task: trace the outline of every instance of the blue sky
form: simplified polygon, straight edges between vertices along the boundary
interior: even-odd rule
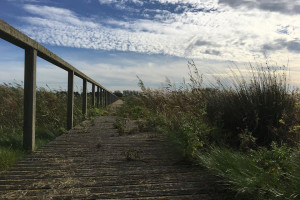
[[[111,90],[138,89],[136,76],[140,77],[146,85],[154,88],[160,86],[167,77],[174,82],[179,82],[184,78],[188,79],[187,61],[193,59],[202,73],[227,77],[233,62],[242,68],[250,62],[265,63],[266,57],[271,65],[289,65],[290,77],[293,85],[300,85],[300,0],[152,0],[63,0],[0,0],[0,18],[39,42],[77,68]],[[15,79],[18,83],[23,80],[24,51],[0,39],[0,82],[11,82]],[[67,73],[40,59],[38,59],[37,78],[39,87],[47,84],[53,88],[65,88]],[[76,79],[76,84],[80,87],[81,81]]]

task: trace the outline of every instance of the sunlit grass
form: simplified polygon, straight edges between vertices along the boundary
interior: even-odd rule
[[[0,145],[1,149],[0,158],[0,170],[4,170],[15,163],[19,159],[27,154],[23,151],[23,105],[23,99],[24,91],[21,85],[16,83],[14,84],[4,84],[0,85]],[[67,94],[65,91],[57,90],[53,90],[42,88],[37,88],[36,126],[36,139],[35,148],[37,149],[42,146],[43,146],[58,136],[66,132],[67,112]],[[81,95],[77,94],[74,97],[74,125],[80,124],[81,121],[84,120],[83,116],[81,112],[82,106],[82,100]],[[88,104],[88,118],[94,117],[102,114],[106,112],[103,108],[100,109],[92,108],[91,104]],[[92,101],[90,95],[88,95],[88,102]]]
[[[125,99],[124,105],[117,113],[119,117],[140,119],[145,130],[154,130],[166,136],[174,149],[189,159],[208,168],[212,173],[220,177],[229,188],[237,193],[236,199],[300,199],[300,154],[299,147],[300,126],[299,122],[300,118],[299,95],[296,90],[291,89],[286,78],[286,68],[281,68],[266,66],[249,67],[246,75],[238,70],[232,70],[232,79],[223,79],[219,77],[214,77],[217,82],[210,84],[209,88],[203,86],[203,77],[194,63],[190,61],[190,82],[175,85],[168,81],[160,89],[150,89],[145,86],[142,80],[138,80],[142,93],[134,97]]]

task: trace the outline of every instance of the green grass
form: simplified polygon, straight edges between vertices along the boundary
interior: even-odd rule
[[[21,151],[23,150],[9,148],[7,147],[0,147],[0,171],[5,170],[11,166],[18,160],[24,157],[25,153],[25,152]]]
[[[6,170],[18,160],[20,159],[27,154],[24,150],[23,152],[22,143],[22,130],[19,129],[14,131],[8,130],[5,131],[0,134],[0,144],[1,148],[0,157],[0,171],[2,170]],[[58,130],[51,130],[44,128],[40,128],[39,126],[36,130],[36,138],[35,149],[37,149],[42,146],[43,146],[58,136],[64,133],[66,131],[62,128]]]
[[[2,84],[0,87],[0,145],[1,149],[0,156],[0,171],[8,168],[12,165],[19,159],[26,155],[26,152],[23,152],[22,136],[23,120],[23,96],[24,90],[20,84]],[[46,144],[58,136],[66,132],[67,112],[67,94],[65,91],[45,89],[46,88],[37,88],[36,123],[36,142],[35,147],[36,149]],[[80,95],[76,94],[74,97],[74,125],[80,124],[84,119],[81,113],[82,103],[82,99]],[[88,120],[98,115],[105,114],[107,111],[103,109],[92,108],[91,104],[88,104]],[[92,101],[90,95],[88,95],[88,102]]]
[[[139,84],[142,91],[140,95],[124,99],[126,103],[117,111],[117,116],[126,118],[139,119],[144,129],[158,132],[166,136],[174,149],[192,161],[204,166],[227,183],[228,188],[236,192],[236,199],[300,199],[300,152],[299,148],[300,128],[300,111],[299,94],[294,90],[290,89],[286,76],[286,69],[282,68],[278,71],[276,67],[264,66],[254,67],[250,66],[247,74],[233,72],[231,79],[223,79],[216,77],[216,83],[209,88],[203,87],[203,77],[192,61],[190,65],[190,82],[175,85],[169,81],[160,89],[148,89],[140,79]]]
[[[285,152],[287,157],[278,158],[274,154],[279,153],[273,150],[275,149],[269,150],[265,149],[258,153],[252,154],[248,154],[236,151],[226,148],[213,147],[206,152],[199,152],[197,156],[198,161],[204,166],[211,170],[215,174],[221,177],[229,183],[232,189],[237,192],[237,198],[244,199],[244,198],[249,199],[298,199],[300,196],[300,189],[299,184],[300,176],[299,169],[300,171],[299,158],[300,151],[296,149],[293,153]],[[271,157],[267,157],[261,158],[261,153],[271,155]]]

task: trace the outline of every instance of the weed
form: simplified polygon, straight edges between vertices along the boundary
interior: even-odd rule
[[[88,110],[88,118],[90,118],[101,115],[102,112],[104,112],[97,108],[91,108],[89,109]]]
[[[125,133],[126,123],[126,119],[121,117],[121,118],[120,117],[116,118],[116,119],[114,123],[114,127],[118,129],[119,135],[124,135]]]
[[[127,161],[141,160],[141,155],[139,154],[143,153],[143,149],[142,151],[141,149],[137,147],[138,148],[132,148],[126,149],[123,153]]]
[[[2,147],[0,147],[0,171],[3,170],[5,170],[15,163],[18,159],[22,158],[25,154],[22,150],[10,148]]]

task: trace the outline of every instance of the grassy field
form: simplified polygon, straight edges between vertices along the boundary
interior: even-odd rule
[[[121,131],[124,124],[124,118],[138,119],[140,131],[155,131],[164,134],[173,145],[174,149],[190,160],[208,168],[211,172],[225,180],[231,190],[236,191],[236,199],[300,199],[300,151],[299,147],[300,125],[300,110],[299,95],[297,91],[291,89],[286,78],[286,68],[279,69],[268,66],[250,66],[247,74],[232,72],[232,78],[223,80],[216,76],[216,81],[209,87],[203,87],[203,79],[194,63],[190,61],[189,65],[190,73],[190,83],[183,83],[177,87],[168,81],[162,89],[147,89],[141,79],[139,83],[142,91],[139,95],[126,97],[124,105],[117,111],[118,119],[116,124]]]
[[[2,84],[0,87],[0,170],[5,170],[19,159],[23,157],[26,153],[23,151],[22,146],[23,110],[23,95],[24,91],[21,85],[17,84]],[[43,88],[38,88],[37,91],[36,124],[36,149],[44,145],[58,136],[66,132],[67,112],[67,93],[63,91],[52,90]],[[74,125],[78,124],[84,119],[81,113],[82,105],[82,99],[79,94],[75,93],[74,98]],[[103,109],[100,110],[95,108],[92,108],[90,103],[88,107],[88,117],[91,117],[100,114]],[[91,102],[91,98],[88,95],[88,101]]]

